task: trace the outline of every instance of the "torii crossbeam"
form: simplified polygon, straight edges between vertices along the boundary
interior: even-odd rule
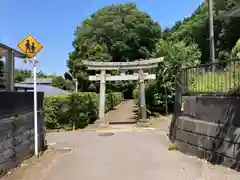
[[[140,85],[140,107],[141,117],[140,121],[145,122],[146,122],[146,112],[145,93],[145,89],[144,80],[153,79],[157,78],[155,74],[151,74],[145,73],[144,74],[143,69],[148,69],[157,67],[159,63],[163,61],[163,57],[159,58],[158,58],[147,60],[141,60],[130,62],[104,62],[86,61],[82,61],[84,65],[86,65],[89,71],[90,70],[99,70],[102,72],[98,75],[93,76],[89,76],[89,80],[92,81],[99,81],[100,79],[100,97],[99,118],[99,125],[105,127],[109,124],[105,120],[104,116],[105,112],[105,96],[106,86],[105,82],[108,81],[132,80],[138,80]],[[106,70],[120,70],[122,74],[113,76],[106,74]],[[124,72],[128,70],[136,70],[139,72],[136,74],[130,75],[126,75]]]

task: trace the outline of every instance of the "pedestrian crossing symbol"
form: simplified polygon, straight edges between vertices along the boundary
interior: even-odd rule
[[[21,41],[17,46],[27,55],[27,57],[31,58],[35,56],[42,48],[43,46],[31,35],[29,35]]]

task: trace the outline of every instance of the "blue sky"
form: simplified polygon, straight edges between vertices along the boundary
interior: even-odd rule
[[[56,73],[57,75],[61,75],[67,70],[66,61],[68,58],[68,53],[72,51],[72,42],[74,38],[73,33],[77,25],[94,12],[100,8],[115,3],[119,3],[132,2],[128,0],[50,0],[40,0],[36,1],[28,0],[1,0],[0,14],[0,42],[17,49],[16,44],[20,41],[27,35],[30,33],[39,41],[43,44],[43,49],[37,56],[39,63],[37,67],[39,71],[40,69],[46,73]],[[153,20],[158,21],[162,27],[171,27],[175,21],[183,19],[185,17],[190,16],[195,9],[204,1],[202,0],[131,0],[136,3],[139,9],[146,12],[152,16]],[[22,60],[16,58],[16,67],[21,68],[30,68],[30,66],[24,64]]]

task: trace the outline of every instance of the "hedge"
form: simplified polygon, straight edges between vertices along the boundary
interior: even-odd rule
[[[99,94],[90,92],[92,93],[75,93],[68,95],[49,96],[44,98],[44,104],[45,124],[47,129],[62,129],[71,130],[73,127],[78,128],[83,128],[97,119],[98,115],[99,103]],[[110,110],[115,106],[119,104],[122,100],[122,94],[117,92],[106,94],[106,112]]]

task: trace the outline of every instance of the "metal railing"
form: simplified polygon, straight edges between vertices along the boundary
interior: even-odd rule
[[[220,61],[215,63],[200,65],[193,67],[191,67],[185,68],[181,70],[180,79],[180,84],[182,89],[182,93],[185,94],[218,94],[231,95],[235,95],[239,96],[240,94],[240,60],[238,59],[231,60],[225,61]]]

